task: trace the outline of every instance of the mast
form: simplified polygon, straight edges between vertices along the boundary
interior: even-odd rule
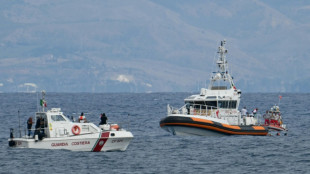
[[[40,104],[42,108],[42,112],[44,112],[44,109],[47,105],[45,99],[45,91],[44,90],[40,93],[42,93],[42,99],[40,100]]]
[[[227,81],[229,82],[230,86],[230,87],[234,87],[235,90],[235,84],[234,86],[233,80],[228,71],[228,64],[226,59],[226,55],[228,52],[229,51],[225,48],[226,40],[223,40],[218,48],[218,59],[216,63],[219,71],[215,72],[215,75],[211,77],[211,82],[209,86],[209,89],[211,89],[213,85],[214,82],[218,80]]]
[[[224,41],[221,41],[221,44],[219,48],[218,49],[219,58],[217,62],[219,70],[221,70],[219,71],[223,73],[226,72],[228,69],[228,65],[226,59],[226,55],[228,51],[225,47],[224,45],[226,44],[226,40],[222,40]]]

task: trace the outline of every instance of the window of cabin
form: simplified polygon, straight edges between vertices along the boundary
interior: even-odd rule
[[[217,107],[217,101],[194,101],[196,102],[190,101],[190,102],[186,102],[186,104],[187,106],[185,107],[190,108],[188,107],[192,106],[196,109],[200,109],[201,106],[201,109],[206,109],[206,105],[208,109],[214,108],[213,109]]]
[[[235,109],[237,105],[237,101],[233,100],[228,100],[230,101],[218,101],[219,108],[230,109]]]
[[[61,115],[51,115],[51,119],[54,121],[66,121],[64,117]]]

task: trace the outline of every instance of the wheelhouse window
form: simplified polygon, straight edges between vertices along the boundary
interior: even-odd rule
[[[207,107],[207,109],[211,109],[211,108],[213,109],[217,107],[217,101],[194,101],[196,102],[190,101],[191,102],[186,102],[187,106],[188,109],[191,106],[195,108],[196,109],[200,109],[201,106],[201,109],[206,109],[206,105]]]
[[[219,108],[230,109],[235,109],[237,105],[237,101],[233,100],[228,100],[230,101],[218,101]]]
[[[66,121],[64,117],[61,115],[51,115],[51,119],[54,121]]]

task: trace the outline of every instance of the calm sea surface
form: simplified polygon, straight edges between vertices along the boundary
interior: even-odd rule
[[[73,93],[48,93],[46,97],[48,108],[55,107],[61,107],[65,115],[77,117],[82,112],[86,113],[87,120],[99,124],[99,113],[106,112],[110,122],[122,123],[123,127],[128,128],[135,137],[125,152],[73,152],[65,150],[45,150],[9,148],[7,140],[9,136],[9,128],[19,126],[19,119],[22,126],[26,126],[26,121],[29,116],[33,116],[37,108],[37,94],[21,93],[0,93],[0,100],[0,136],[0,173],[121,173],[241,173],[310,173],[310,108],[310,94],[280,94],[283,96],[280,105],[284,121],[289,129],[288,136],[267,136],[263,137],[245,136],[203,137],[193,136],[182,137],[170,135],[159,127],[159,122],[166,114],[167,104],[177,107],[183,106],[183,99],[191,93],[162,93],[140,94],[123,93],[113,94]],[[257,94],[243,94],[240,107],[247,106],[248,110],[258,107],[261,114],[277,102],[279,94],[255,93]],[[18,120],[18,109],[20,112]]]

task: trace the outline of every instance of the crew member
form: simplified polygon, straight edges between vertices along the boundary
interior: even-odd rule
[[[241,111],[241,115],[244,116],[248,115],[247,114],[247,110],[245,106]]]
[[[253,113],[253,114],[255,117],[258,111],[258,108],[255,108],[252,113]]]
[[[101,119],[100,117],[101,121],[99,124],[100,125],[107,124],[107,122],[108,118],[106,116],[104,112],[102,115],[101,113]]]
[[[27,121],[28,137],[29,136],[31,135],[31,131],[32,125],[33,124],[32,117],[29,117]]]
[[[82,123],[88,122],[86,120],[86,117],[85,117],[83,112],[82,112],[79,118],[79,122]]]
[[[41,116],[40,116],[36,118],[37,120],[36,119],[35,131],[33,137],[35,137],[35,135],[39,135],[41,127],[41,118],[42,120]]]

